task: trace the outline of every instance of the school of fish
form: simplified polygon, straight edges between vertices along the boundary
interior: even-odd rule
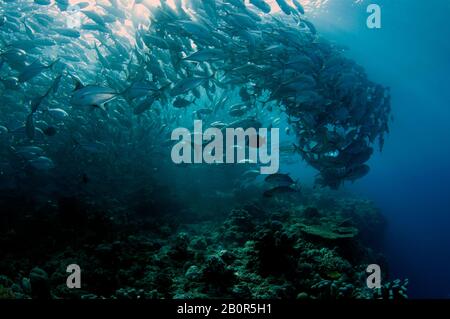
[[[318,171],[317,184],[336,189],[346,181],[354,181],[369,173],[368,162],[377,143],[382,149],[385,136],[389,131],[391,108],[389,89],[369,80],[363,68],[346,57],[343,48],[324,39],[306,16],[300,0],[289,1],[277,0],[277,12],[265,0],[176,0],[173,6],[163,0],[156,5],[141,0],[129,1],[111,0],[71,3],[67,0],[0,0],[0,174],[2,187],[14,187],[15,183],[11,178],[35,172],[50,174],[58,169],[58,176],[80,176],[87,183],[86,169],[74,168],[88,165],[94,156],[101,156],[111,175],[124,174],[118,163],[124,157],[135,163],[143,163],[143,158],[169,152],[170,133],[175,127],[192,125],[193,119],[201,119],[211,127],[280,127],[294,139],[285,148]],[[280,173],[265,181],[277,185],[264,196],[292,190],[290,178]]]

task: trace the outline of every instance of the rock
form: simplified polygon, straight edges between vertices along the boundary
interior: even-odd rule
[[[196,280],[200,279],[202,274],[198,266],[193,265],[189,267],[185,274],[185,276],[188,280],[192,281],[196,281]]]
[[[80,299],[83,300],[94,300],[99,299],[97,295],[93,294],[83,294],[85,295],[81,295]]]
[[[0,285],[4,287],[10,287],[13,283],[14,282],[7,277],[8,276],[0,275]]]
[[[236,258],[235,254],[228,250],[221,250],[218,255],[225,263],[229,265],[233,263]]]
[[[36,267],[35,266],[30,273],[30,281],[32,297],[38,299],[49,299],[51,298],[50,291],[49,278],[47,273],[43,270],[40,268]]]
[[[31,294],[31,286],[30,279],[28,278],[22,278],[21,285],[22,289],[25,294]]]
[[[0,285],[0,300],[5,299],[14,299],[15,297],[15,296],[11,289],[7,288],[3,287],[5,286]]]
[[[336,225],[332,223],[324,223],[320,225],[310,225],[300,224],[301,231],[310,237],[313,238],[333,241],[343,239],[351,239],[358,235],[358,229],[351,227],[343,227]]]
[[[216,286],[217,289],[221,289],[232,285],[235,278],[233,270],[225,264],[225,262],[218,256],[213,255],[208,258],[206,264],[205,268],[203,270],[203,277],[207,283]]]
[[[207,248],[208,244],[206,240],[203,236],[195,236],[191,242],[190,246],[194,249],[199,250],[204,250]]]
[[[321,215],[318,209],[314,207],[308,207],[304,209],[302,214],[303,214],[304,217],[308,219],[315,219],[320,217]]]
[[[309,299],[309,295],[305,292],[301,292],[297,295],[297,299],[300,300],[304,300]]]

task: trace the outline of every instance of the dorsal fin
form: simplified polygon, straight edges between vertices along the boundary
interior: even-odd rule
[[[85,87],[79,78],[80,77],[78,77],[67,71],[67,73],[72,79],[75,83],[75,87],[73,91],[76,91],[81,89]]]

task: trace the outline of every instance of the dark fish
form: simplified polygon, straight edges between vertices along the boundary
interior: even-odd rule
[[[278,186],[271,189],[264,191],[263,196],[269,198],[279,195],[284,194],[296,193],[299,191],[289,186]]]
[[[265,182],[275,185],[282,186],[289,186],[295,184],[295,182],[288,174],[276,173],[271,175],[270,175],[265,178]]]
[[[269,4],[268,4],[263,0],[250,0],[249,2],[253,5],[255,6],[263,12],[267,14],[271,12],[271,8]]]
[[[49,126],[43,130],[43,133],[47,136],[51,137],[56,135],[57,134],[57,130],[56,128],[52,126]]]

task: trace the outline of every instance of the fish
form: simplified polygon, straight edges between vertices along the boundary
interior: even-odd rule
[[[186,78],[181,80],[171,89],[170,94],[173,97],[186,93],[206,83],[212,77],[189,77],[191,78]]]
[[[19,90],[20,88],[19,78],[12,76],[2,79],[0,79],[0,81],[7,90]]]
[[[271,12],[271,6],[263,0],[250,0],[249,2],[263,12],[263,13],[268,14]]]
[[[23,158],[27,160],[29,160],[40,157],[40,156],[44,155],[44,151],[41,147],[35,146],[19,146],[21,147],[13,148],[14,153],[18,156]]]
[[[102,27],[106,27],[106,23],[104,19],[101,15],[94,11],[86,10],[81,10],[81,12],[98,25]]]
[[[61,121],[69,117],[69,114],[65,111],[63,109],[57,108],[50,108],[46,109],[46,111],[53,119]]]
[[[136,81],[126,90],[125,95],[126,95],[128,99],[132,100],[137,98],[144,97],[155,92],[159,90],[159,89],[155,83],[147,81]]]
[[[287,174],[277,173],[269,175],[263,180],[267,183],[279,186],[290,186],[297,183]]]
[[[149,109],[150,109],[154,102],[156,101],[157,95],[153,94],[152,94],[150,95],[149,95],[133,109],[133,113],[136,115],[142,114],[143,113]]]
[[[238,104],[231,106],[229,111],[228,114],[233,117],[240,117],[247,113],[248,109],[247,105],[244,103],[240,104]]]
[[[59,59],[56,60],[47,65],[43,64],[37,60],[23,70],[23,72],[19,75],[18,79],[20,83],[28,82],[29,81],[44,71],[52,68],[55,64],[59,62]]]
[[[56,167],[53,161],[49,158],[44,156],[40,156],[40,157],[28,161],[28,165],[32,168],[39,171],[48,171]]]
[[[22,70],[26,65],[26,60],[27,54],[25,50],[18,48],[16,48],[12,47],[14,48],[9,48],[6,50],[0,53],[0,58],[2,62],[6,62],[8,64],[14,69],[18,70]]]
[[[75,106],[90,106],[98,108],[105,109],[105,104],[117,98],[121,94],[108,87],[98,86],[94,85],[90,85],[78,89],[73,93],[71,98],[70,103]]]
[[[280,148],[284,162],[303,161],[317,171],[316,185],[335,189],[369,174],[369,160],[373,156],[376,143],[381,148],[389,131],[391,104],[389,88],[370,81],[363,68],[346,56],[346,52],[334,43],[328,42],[311,21],[301,0],[285,1],[249,0],[161,1],[154,7],[147,1],[134,1],[127,5],[124,1],[78,2],[77,13],[67,0],[39,1],[10,1],[0,15],[0,49],[1,83],[0,142],[8,157],[21,163],[44,156],[59,163],[68,176],[81,176],[82,172],[68,164],[72,162],[101,170],[96,161],[101,159],[108,171],[119,175],[121,167],[134,167],[140,172],[139,164],[156,166],[148,160],[154,157],[168,157],[160,150],[172,129],[185,125],[198,118],[223,132],[228,128],[280,128],[286,141]],[[297,190],[295,181],[286,174],[278,173],[265,179],[268,197]],[[237,179],[236,185],[254,180],[258,175],[231,169],[226,178]],[[6,150],[29,144],[44,148],[46,152],[10,152]],[[80,27],[68,29],[66,18],[75,13],[81,18]],[[270,140],[258,135],[255,145],[247,143],[244,149],[259,148]],[[101,114],[83,111],[84,107],[105,110]],[[258,163],[245,159],[243,163],[258,167]],[[93,178],[91,184],[95,185],[100,178]],[[162,160],[157,169],[165,168]],[[271,9],[277,4],[281,11]]]
[[[300,0],[292,0],[292,2],[296,8],[299,13],[303,15],[305,14],[305,12],[304,8],[300,2],[298,1]]]
[[[53,126],[50,126],[46,127],[43,131],[43,133],[47,136],[51,137],[56,135],[57,133],[57,129]]]
[[[81,35],[79,31],[75,29],[69,28],[54,28],[53,31],[61,35],[72,38],[79,38]]]
[[[214,61],[221,60],[225,58],[225,55],[223,51],[219,49],[212,49],[206,48],[208,49],[203,49],[195,52],[186,57],[183,58],[184,61],[190,61],[201,62]]]
[[[246,170],[241,176],[242,179],[247,180],[251,180],[256,179],[259,175],[260,177],[260,171],[258,170]]]
[[[49,0],[34,0],[34,3],[39,5],[46,6],[50,5],[51,3],[51,1]]]
[[[290,15],[293,11],[292,9],[294,9],[284,0],[276,0],[276,2],[280,8],[286,15]]]
[[[189,100],[181,97],[177,97],[172,103],[173,107],[178,108],[185,108],[191,105],[196,101],[192,100]]]
[[[272,188],[263,192],[263,197],[270,198],[275,197],[279,195],[290,194],[294,193],[298,193],[298,190],[295,189],[289,186],[278,186],[273,188]]]

